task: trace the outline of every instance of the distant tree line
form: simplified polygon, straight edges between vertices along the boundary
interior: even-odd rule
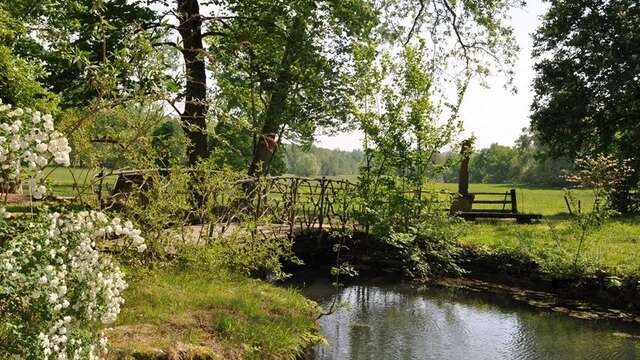
[[[284,150],[285,156],[286,172],[292,174],[303,176],[325,176],[348,175],[358,174],[360,165],[363,158],[363,152],[359,150],[348,151],[327,149],[313,146],[308,149],[295,145],[286,145]]]
[[[513,146],[506,146],[495,143],[489,147],[477,150],[471,155],[469,169],[471,183],[496,183],[503,184],[507,183],[540,186],[564,186],[568,185],[563,175],[574,165],[568,158],[544,158],[539,155],[541,151],[532,134],[525,128],[523,134],[518,138]],[[443,182],[458,182],[458,166],[455,165],[447,169],[443,176]],[[448,158],[452,156],[458,157],[460,155],[445,154],[443,158]]]

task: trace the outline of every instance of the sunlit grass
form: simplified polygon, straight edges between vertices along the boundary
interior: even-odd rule
[[[465,245],[489,250],[523,254],[530,257],[544,268],[552,272],[569,270],[575,259],[579,243],[578,231],[566,220],[549,220],[538,224],[521,225],[505,222],[469,224],[466,234],[461,241]],[[635,218],[612,220],[586,238],[580,251],[579,260],[586,264],[584,271],[592,272],[597,270],[601,270],[620,275],[640,275],[640,219]]]
[[[182,343],[214,350],[222,358],[267,359],[293,359],[320,339],[315,321],[316,305],[294,290],[279,288],[261,281],[228,274],[221,270],[213,269],[209,271],[192,269],[186,270],[175,267],[153,271],[136,269],[128,274],[129,288],[125,294],[126,304],[118,319],[115,330],[110,333],[116,352],[120,349],[145,349],[158,348],[168,351]],[[128,338],[125,333],[130,326],[143,335],[138,340]]]
[[[478,184],[474,183],[469,186],[469,192],[490,192],[503,193],[507,192],[511,189],[516,189],[516,194],[518,211],[522,213],[532,213],[546,215],[546,216],[564,214],[568,213],[567,207],[564,199],[565,193],[562,188],[550,188],[505,184]],[[572,190],[576,200],[580,200],[583,209],[590,210],[593,205],[593,196],[590,190],[582,189]],[[428,186],[435,191],[443,190],[450,192],[457,192],[458,188],[458,183],[433,183]],[[356,183],[358,179],[357,175],[345,175],[343,176],[336,176],[331,178],[345,179]],[[497,196],[491,196],[481,195],[484,200],[503,200],[505,197]],[[501,205],[475,205],[475,208],[501,208]]]

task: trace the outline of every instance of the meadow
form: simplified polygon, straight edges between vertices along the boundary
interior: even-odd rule
[[[541,214],[545,216],[562,216],[568,213],[567,207],[564,200],[565,191],[561,188],[549,188],[523,185],[501,184],[494,184],[472,183],[469,187],[469,192],[486,192],[505,193],[515,188],[519,212]],[[572,189],[575,198],[581,202],[582,208],[587,210],[591,208],[593,204],[593,196],[591,191],[587,189]],[[458,188],[458,183],[451,183],[433,182],[426,187],[435,191],[457,192]],[[337,176],[336,178],[357,182],[357,175],[347,175],[345,176]],[[490,207],[487,205],[475,206],[478,208],[485,208]],[[491,200],[499,200],[502,198],[493,196]],[[489,199],[486,196],[482,199]]]
[[[501,184],[470,184],[469,192],[489,192],[504,193],[512,189],[516,189],[519,212],[541,214],[545,216],[561,216],[567,214],[567,208],[564,201],[564,190],[560,188],[547,188]],[[83,168],[56,168],[46,171],[48,178],[53,186],[54,195],[65,196],[75,196],[79,191],[84,194],[92,192],[92,184],[97,184],[95,174],[90,170]],[[590,209],[593,203],[591,191],[584,189],[572,190],[576,198],[581,201],[583,209]],[[457,184],[451,183],[433,183],[428,185],[428,188],[438,191],[442,190],[450,192],[457,192]],[[107,176],[103,184],[103,191],[111,189],[115,180],[115,176]],[[351,175],[335,177],[354,182],[358,181],[356,176]],[[492,199],[500,199],[499,196]],[[484,205],[477,208],[487,207]]]

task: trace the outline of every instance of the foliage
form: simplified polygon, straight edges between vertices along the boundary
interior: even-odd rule
[[[507,183],[513,178],[512,169],[512,162],[516,156],[516,151],[510,147],[506,146],[502,146],[494,143],[488,148],[480,150],[473,155],[470,162],[470,181],[481,183]]]
[[[326,1],[304,1],[276,3],[269,1],[227,1],[228,11],[236,15],[226,24],[210,23],[210,30],[225,33],[211,41],[213,48],[220,49],[217,66],[219,89],[217,93],[219,115],[217,126],[240,128],[252,145],[251,151],[252,159],[249,173],[253,175],[262,173],[269,168],[273,153],[277,152],[283,140],[306,145],[310,144],[319,129],[331,132],[344,128],[350,111],[349,96],[353,89],[354,78],[350,75],[354,44],[366,37],[377,20],[373,4],[361,0],[344,2]]]
[[[534,38],[534,55],[537,59],[536,70],[537,76],[534,84],[535,96],[532,107],[531,128],[545,146],[547,153],[554,156],[565,155],[572,159],[585,155],[608,154],[619,160],[630,159],[629,165],[634,171],[628,179],[618,187],[622,195],[616,201],[617,210],[624,212],[629,211],[630,200],[627,195],[630,189],[637,187],[640,174],[640,154],[636,145],[640,139],[640,131],[637,126],[637,120],[640,113],[640,90],[639,84],[640,69],[637,65],[637,55],[640,50],[639,25],[640,8],[635,0],[612,1],[598,0],[583,0],[567,2],[553,2]]]
[[[0,290],[0,353],[1,357],[47,358],[83,358],[96,359],[106,352],[106,340],[100,332],[102,326],[114,322],[123,303],[122,292],[126,287],[123,274],[108,257],[101,254],[98,250],[99,243],[111,237],[116,237],[112,242],[116,246],[135,246],[140,253],[145,250],[144,240],[130,222],[122,223],[119,218],[109,219],[105,214],[96,212],[83,212],[69,215],[52,214],[47,217],[41,216],[33,220],[0,221],[0,276],[3,280]]]
[[[155,167],[166,168],[176,164],[182,164],[186,162],[185,152],[186,138],[176,119],[166,115],[161,107],[151,102],[146,102],[112,107],[98,111],[92,114],[93,119],[80,127],[70,135],[70,141],[75,151],[72,162],[77,166],[106,171],[127,168],[151,168]],[[62,121],[64,125],[77,121],[78,117],[87,116],[79,110],[78,114],[66,113]]]
[[[379,3],[381,23],[376,32],[392,46],[416,44],[422,41],[422,36],[426,37],[430,63],[437,71],[432,74],[434,83],[457,81],[460,76],[466,76],[472,73],[480,77],[482,81],[489,75],[505,75],[508,84],[512,82],[513,65],[518,49],[513,37],[513,29],[506,25],[510,9],[524,4],[522,0],[500,0],[496,1],[474,0],[455,1],[445,0],[422,1],[410,0],[391,0]]]
[[[24,110],[19,107],[12,109],[11,104],[4,105],[0,103],[0,162],[2,166],[0,173],[0,187],[3,193],[13,192],[16,188],[21,191],[21,174],[25,174],[29,181],[29,194],[36,199],[43,198],[47,190],[44,184],[45,176],[42,170],[49,165],[70,166],[69,154],[71,150],[67,138],[54,129],[53,117],[49,114],[43,115],[38,111],[28,109]]]
[[[588,213],[582,213],[579,207],[573,219],[579,241],[578,247],[575,256],[574,266],[577,266],[583,243],[591,233],[603,226],[609,218],[617,213],[613,208],[613,202],[611,196],[618,185],[624,181],[630,170],[624,162],[620,162],[610,156],[600,154],[594,158],[588,156],[576,160],[576,165],[577,169],[574,173],[567,176],[568,181],[572,182],[581,187],[590,187],[594,196],[594,206],[592,211]],[[566,196],[567,202],[575,208],[575,200],[570,190],[566,190]]]
[[[565,186],[569,184],[562,174],[572,168],[573,164],[565,158],[552,159],[540,156],[542,150],[532,134],[525,128],[513,147],[493,144],[488,148],[479,149],[470,156],[470,178],[473,183],[491,183],[520,184],[532,186]],[[443,180],[447,182],[458,182],[458,170],[457,161],[453,161],[455,166],[450,167],[443,174]],[[440,156],[440,162],[453,159],[457,160],[460,156],[446,153]]]
[[[38,78],[63,99],[61,104],[64,108],[85,106],[97,97],[125,96],[138,79],[137,87],[144,82],[146,87],[152,85],[145,73],[134,69],[150,59],[137,57],[139,50],[146,45],[133,31],[138,24],[151,19],[152,11],[144,7],[137,1],[130,2],[125,0],[106,1],[80,0],[48,0],[35,2],[18,0],[6,3],[6,8],[9,13],[23,22],[25,31],[16,38],[13,48],[18,55],[36,64],[41,64],[44,70]],[[117,87],[124,91],[116,92]]]
[[[406,47],[402,54],[402,63],[395,64],[385,57],[380,64],[375,64],[365,51],[362,60],[362,79],[382,79],[388,76],[395,80],[396,87],[386,86],[379,91],[382,101],[380,113],[368,110],[367,103],[371,89],[365,82],[360,101],[364,107],[359,116],[365,135],[365,161],[359,177],[359,187],[362,212],[360,222],[368,226],[374,235],[395,246],[404,258],[404,270],[414,278],[424,278],[428,276],[458,270],[446,254],[454,252],[454,232],[446,230],[456,221],[443,214],[442,208],[446,206],[448,198],[443,200],[437,193],[425,191],[424,187],[434,171],[433,160],[442,147],[450,142],[458,127],[455,108],[453,115],[441,126],[437,121],[439,110],[431,100],[431,77],[421,56],[424,47]]]
[[[40,64],[26,60],[15,53],[14,48],[16,40],[27,31],[23,23],[6,9],[8,4],[2,3],[0,7],[0,100],[5,103],[23,107],[29,107],[46,112],[53,112],[58,101],[58,96],[54,93],[49,91],[37,80],[44,75],[45,71]]]
[[[576,159],[576,171],[572,174],[567,175],[567,180],[579,187],[589,189],[593,192],[594,200],[594,210],[601,208],[605,210],[612,207],[612,196],[616,188],[625,181],[631,171],[630,167],[627,165],[628,161],[619,161],[612,156],[603,154],[599,154],[594,157],[587,156]]]

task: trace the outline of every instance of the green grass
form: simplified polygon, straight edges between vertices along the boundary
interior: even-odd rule
[[[548,188],[529,186],[522,186],[507,184],[470,184],[469,189],[470,192],[495,192],[503,193],[507,192],[511,189],[516,189],[516,194],[518,211],[524,213],[532,213],[541,214],[547,216],[560,215],[568,213],[564,198],[565,193],[562,188]],[[581,189],[573,190],[576,200],[580,200],[583,209],[590,210],[593,205],[593,196],[590,190]],[[443,190],[450,192],[457,192],[458,188],[458,183],[437,183],[429,184],[428,188],[438,191]],[[330,178],[342,179],[357,183],[357,175],[344,175]],[[480,195],[477,199],[492,200],[504,200],[505,197]],[[501,205],[475,205],[475,208],[501,208]]]
[[[518,204],[518,211],[525,213],[536,213],[548,216],[562,214],[568,212],[564,200],[564,190],[557,188],[548,188],[517,186],[506,184],[470,184],[469,189],[470,192],[506,192],[513,188],[516,189],[516,196]],[[593,197],[590,190],[579,189],[581,190],[573,190],[576,199],[581,201],[583,209],[591,209],[593,202]],[[436,183],[432,185],[434,189],[442,189],[453,192],[457,191],[457,184],[449,183]],[[490,197],[484,196],[483,199],[501,200],[504,198],[496,197]]]
[[[537,213],[548,216],[568,213],[564,200],[564,190],[557,188],[545,188],[521,186],[516,186],[505,184],[470,184],[470,192],[506,192],[515,187],[516,191],[519,211],[525,213]],[[53,187],[53,191],[55,195],[72,196],[77,196],[76,183],[86,195],[92,191],[91,187],[95,174],[88,169],[78,168],[56,168],[45,171]],[[574,190],[577,199],[581,200],[584,209],[590,209],[593,203],[591,191],[587,190]],[[435,190],[443,190],[451,192],[457,191],[457,184],[451,183],[434,183],[429,186]],[[357,174],[331,177],[332,178],[342,179],[357,182]],[[109,188],[115,180],[115,176],[109,176],[103,188]],[[500,196],[490,198],[483,195],[483,199],[502,200]],[[486,208],[491,205],[476,205],[476,208]],[[497,207],[501,205],[492,205]]]
[[[78,191],[84,195],[93,193],[93,186],[98,184],[97,183],[94,172],[85,168],[64,168],[56,167],[56,168],[45,169],[45,174],[53,189],[53,194],[61,196],[74,196],[78,195]],[[110,188],[110,186],[115,180],[115,176],[108,176],[103,185],[104,189]]]
[[[89,195],[93,194],[94,188],[98,183],[95,174],[92,170],[85,168],[70,168],[57,167],[53,168],[47,168],[43,171],[47,181],[51,186],[53,194],[59,196],[77,196],[79,191],[83,195]],[[106,177],[103,183],[103,191],[108,191],[113,185],[117,176],[112,175]],[[23,183],[23,192],[28,194],[27,182]]]
[[[108,335],[116,354],[124,352],[143,352],[158,348],[169,353],[186,344],[193,349],[199,349],[222,359],[240,358],[247,359],[293,359],[302,354],[302,351],[321,340],[315,320],[317,305],[294,290],[279,288],[261,281],[230,274],[220,270],[187,270],[175,267],[143,271],[136,267],[136,272],[128,274],[129,288],[125,294],[126,303],[115,327]]]
[[[577,273],[581,275],[590,275],[600,271],[623,276],[640,276],[640,219],[636,218],[612,220],[589,236],[583,243],[578,260],[578,266],[574,269],[574,263],[579,243],[578,233],[568,220],[547,220],[539,224],[521,225],[505,222],[469,224],[467,233],[460,241],[465,245],[487,252],[510,254],[516,257],[525,257],[538,263],[544,271],[553,276],[559,276],[569,273]]]

